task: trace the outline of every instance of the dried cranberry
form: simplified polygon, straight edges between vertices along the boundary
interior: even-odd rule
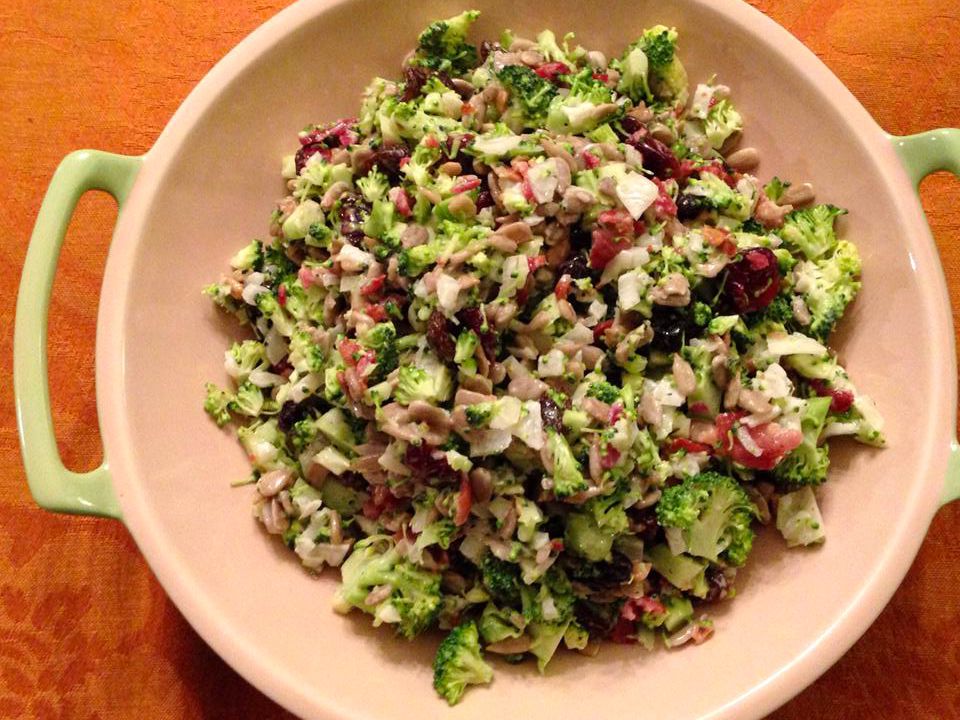
[[[636,147],[642,156],[644,169],[651,171],[655,176],[661,179],[666,179],[677,176],[680,171],[680,163],[671,149],[662,142],[651,136],[639,137],[637,132],[629,138],[628,142]]]
[[[325,147],[320,143],[314,143],[309,145],[304,145],[299,148],[295,155],[295,168],[298,175],[302,171],[310,157],[322,151]]]
[[[495,204],[492,194],[489,190],[483,189],[478,194],[475,205],[478,211],[482,210],[488,207],[493,207]]]
[[[644,543],[651,544],[655,543],[661,533],[661,529],[658,523],[656,513],[654,507],[648,507],[639,511],[631,512],[631,528]]]
[[[574,225],[570,231],[570,241],[571,249],[575,251],[581,249],[589,249],[592,243],[592,235],[591,231],[585,229],[579,225]]]
[[[375,151],[374,152],[370,163],[371,167],[376,166],[394,182],[399,180],[402,167],[405,159],[409,158],[409,153],[406,147],[402,145],[387,145]]]
[[[767,307],[773,300],[779,291],[781,279],[776,255],[769,249],[758,247],[744,251],[740,260],[727,267],[724,289],[725,295],[731,306],[739,313],[754,312]]]
[[[562,432],[563,428],[562,418],[563,414],[563,409],[559,407],[555,401],[548,395],[544,394],[540,399],[542,423],[545,427],[552,428],[558,432]]]
[[[457,313],[457,319],[466,327],[474,332],[477,336],[480,342],[482,349],[489,360],[494,360],[497,355],[497,333],[491,329],[483,313],[479,307],[472,307],[466,308]]]
[[[446,317],[438,310],[434,310],[429,319],[427,325],[426,333],[428,342],[441,359],[451,363],[454,359],[456,351],[456,344],[448,328],[448,322]]]
[[[408,445],[404,457],[404,463],[418,479],[441,480],[446,480],[459,476],[448,463],[444,452],[427,443],[422,443],[418,445]]]
[[[685,337],[692,331],[692,325],[689,316],[682,309],[658,305],[654,305],[652,310],[651,323],[654,335],[650,344],[652,348],[666,352],[673,352],[679,350],[684,343]]]
[[[630,115],[627,115],[620,119],[620,127],[622,130],[622,136],[627,137],[633,135],[639,131],[645,129],[644,125],[636,118]]]
[[[423,86],[426,82],[430,74],[427,69],[419,66],[408,66],[403,70],[404,82],[404,92],[400,99],[404,102],[408,102],[418,97]]]
[[[729,584],[726,576],[720,568],[712,566],[706,571],[705,577],[708,585],[708,591],[703,601],[707,603],[715,602],[726,597],[728,593]]]
[[[364,235],[363,227],[368,209],[365,202],[357,194],[351,193],[343,196],[340,201],[339,211],[340,227],[340,232],[352,245],[361,246]]]
[[[568,275],[573,279],[581,279],[590,277],[591,272],[586,259],[583,255],[579,253],[559,264],[558,272],[559,276]]]
[[[701,196],[686,194],[681,194],[676,201],[677,211],[677,218],[682,221],[694,220],[706,207],[706,203]]]
[[[278,427],[281,431],[286,432],[290,430],[296,422],[302,419],[307,409],[306,405],[296,403],[288,399],[282,406],[277,417]]]
[[[479,57],[481,64],[485,61],[488,55],[493,52],[502,49],[499,43],[485,40],[480,43],[479,50]]]

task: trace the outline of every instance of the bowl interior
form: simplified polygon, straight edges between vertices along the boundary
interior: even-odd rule
[[[300,13],[309,19],[280,39],[263,43],[263,52],[227,84],[199,117],[181,116],[151,154],[150,162],[162,169],[135,238],[118,237],[117,243],[138,241],[124,298],[122,377],[101,393],[122,393],[131,464],[117,482],[131,528],[175,599],[217,648],[245,667],[250,678],[304,714],[378,718],[428,718],[442,712],[430,686],[434,637],[408,643],[370,626],[366,618],[341,617],[330,610],[335,573],[314,580],[299,568],[293,555],[263,533],[250,515],[251,488],[231,489],[229,482],[247,475],[247,461],[231,433],[218,431],[201,410],[204,381],[224,381],[223,352],[238,331],[199,292],[220,275],[233,252],[253,237],[264,237],[274,202],[284,195],[279,159],[297,146],[296,132],[310,122],[356,114],[362,88],[373,75],[395,76],[418,31],[431,19],[453,12],[446,2],[388,3],[360,0]],[[877,400],[887,419],[890,448],[881,452],[836,444],[831,481],[821,494],[829,541],[819,550],[787,552],[776,534],[765,533],[739,584],[737,601],[716,607],[716,636],[703,646],[670,652],[606,645],[595,660],[562,652],[542,679],[531,665],[498,664],[493,688],[471,692],[450,717],[477,717],[508,708],[519,718],[611,717],[620,708],[641,708],[652,717],[693,718],[724,710],[811,651],[844,615],[859,612],[858,599],[902,534],[926,527],[913,510],[930,492],[928,478],[917,475],[930,456],[930,443],[946,436],[927,399],[937,395],[939,358],[917,350],[943,342],[924,285],[932,276],[922,236],[903,234],[902,187],[883,176],[874,152],[882,136],[850,97],[842,99],[856,114],[838,108],[802,62],[787,57],[770,26],[737,9],[736,14],[697,2],[659,3],[648,1],[615,4],[541,3],[476,2],[484,13],[474,37],[496,38],[503,26],[530,37],[540,29],[576,30],[579,42],[613,55],[652,23],[678,26],[682,58],[694,83],[717,72],[746,118],[744,144],[758,147],[764,159],[757,175],[813,182],[819,198],[849,208],[842,232],[858,244],[864,259],[865,287],[835,340],[856,382]]]

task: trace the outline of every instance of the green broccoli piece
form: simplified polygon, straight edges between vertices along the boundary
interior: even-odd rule
[[[230,422],[231,418],[230,409],[233,399],[232,395],[226,391],[222,390],[212,383],[206,383],[205,388],[206,394],[203,407],[206,412],[212,417],[219,428]]]
[[[675,59],[676,46],[678,34],[674,28],[667,28],[661,24],[644,30],[638,44],[643,50],[649,61],[650,67],[659,68],[668,66]]]
[[[572,619],[576,600],[570,580],[562,569],[554,565],[549,568],[537,585],[521,585],[521,596],[524,617],[531,623],[558,622],[563,623]]]
[[[773,476],[781,483],[789,486],[820,485],[826,480],[829,466],[829,450],[827,446],[818,447],[818,440],[825,424],[833,398],[827,397],[812,397],[807,400],[801,422],[803,437],[802,443],[779,462],[773,470]]]
[[[620,391],[617,387],[606,381],[592,382],[587,391],[587,395],[597,399],[604,403],[611,404],[620,399]]]
[[[309,226],[307,234],[304,239],[305,243],[310,246],[324,248],[328,248],[333,237],[333,230],[322,222],[316,222]]]
[[[404,365],[399,368],[398,383],[394,395],[397,401],[404,405],[408,405],[415,400],[421,400],[436,404],[448,399],[452,390],[452,380],[449,370],[441,363],[434,361],[428,369],[415,366]]]
[[[675,29],[658,25],[644,31],[638,43],[649,61],[649,73],[648,80],[650,89],[656,99],[666,101],[685,101],[687,92],[687,73],[676,53],[676,46],[678,35]]]
[[[788,248],[795,252],[800,252],[809,260],[814,260],[834,249],[838,243],[834,227],[836,218],[846,213],[846,210],[827,204],[821,204],[809,208],[794,210],[787,215],[781,229],[777,232]]]
[[[794,270],[795,280],[795,291],[802,294],[812,319],[804,332],[822,341],[827,338],[861,288],[859,279],[861,263],[856,246],[841,239],[830,256],[822,256],[815,261],[805,261],[798,263]]]
[[[546,122],[547,129],[553,132],[563,133],[582,134],[593,130],[601,124],[611,121],[620,108],[613,103],[613,93],[604,83],[593,78],[591,68],[585,68],[576,74],[564,76],[570,85],[568,92],[565,96],[558,95],[551,103]]]
[[[524,126],[535,128],[541,125],[553,100],[557,95],[557,89],[555,85],[538,75],[531,69],[522,65],[507,65],[496,74],[498,79],[510,93],[512,110],[511,117],[518,119]]]
[[[728,99],[722,99],[714,104],[709,110],[703,122],[704,133],[712,147],[719,150],[729,137],[743,129],[743,118]]]
[[[506,639],[520,637],[526,625],[526,621],[520,612],[510,609],[499,609],[492,603],[487,603],[478,622],[478,628],[483,641],[489,645]]]
[[[432,244],[425,244],[402,250],[398,255],[398,272],[402,275],[408,277],[417,277],[421,275],[426,271],[428,267],[436,262],[438,253],[437,248]]]
[[[264,405],[264,398],[261,389],[249,381],[245,381],[239,385],[236,394],[229,404],[229,409],[233,412],[251,417],[257,417],[263,411]]]
[[[705,574],[708,562],[683,553],[674,555],[667,545],[661,544],[650,549],[647,553],[646,559],[658,573],[678,589],[691,592],[696,597],[705,597],[709,589]]]
[[[357,180],[357,185],[366,200],[371,203],[375,203],[378,200],[382,199],[390,188],[390,182],[385,174],[375,167],[365,176]]]
[[[786,190],[791,184],[790,182],[781,180],[780,178],[775,176],[773,179],[764,186],[763,190],[767,197],[775,202],[778,201]]]
[[[371,384],[381,381],[398,366],[397,334],[394,325],[390,321],[377,324],[364,333],[360,340],[362,345],[375,352],[376,367],[370,376]]]
[[[235,269],[244,271],[249,270],[260,270],[263,266],[264,261],[263,244],[258,240],[254,240],[242,249],[230,260],[230,265]]]
[[[559,498],[564,498],[586,490],[589,486],[581,471],[580,466],[573,454],[572,450],[563,435],[550,428],[547,434],[547,446],[553,461],[553,488],[555,495]]]
[[[568,514],[563,545],[573,553],[593,562],[609,561],[614,540],[620,535],[627,531],[629,525],[625,510],[621,492],[592,498],[579,511]]]
[[[479,428],[488,425],[494,414],[495,406],[494,402],[482,402],[465,407],[465,413],[468,424],[473,428]]]
[[[439,574],[422,569],[401,557],[392,540],[385,536],[371,536],[356,543],[352,552],[341,567],[342,584],[335,596],[335,610],[348,613],[354,607],[374,615],[375,624],[386,623],[396,624],[398,633],[409,639],[414,637],[434,624],[442,604]],[[366,603],[366,598],[373,589],[385,585],[392,587],[389,596],[373,606]]]
[[[520,604],[520,583],[518,566],[507,561],[501,560],[491,553],[487,553],[482,559],[480,565],[481,581],[495,601],[503,605],[516,606]]]
[[[744,321],[749,328],[759,323],[763,323],[768,321],[781,324],[785,327],[794,324],[794,319],[792,305],[789,296],[781,294],[776,296],[773,300],[767,307],[760,311],[746,314],[744,317]]]
[[[419,64],[434,70],[461,74],[476,66],[479,58],[477,48],[465,40],[469,29],[479,16],[479,11],[471,10],[445,20],[435,21],[422,31],[418,38],[418,44],[415,61]]]
[[[449,633],[439,646],[433,665],[434,674],[433,683],[435,690],[452,706],[458,702],[469,684],[488,684],[492,679],[494,670],[483,660],[477,625],[473,620],[460,624]]]
[[[716,562],[722,557],[731,564],[737,566],[743,565],[752,547],[754,533],[750,525],[757,513],[747,494],[733,478],[716,472],[705,472],[687,478],[680,483],[664,490],[656,509],[659,524],[665,528],[680,529],[689,554]]]
[[[290,337],[290,350],[289,361],[297,370],[318,373],[322,372],[324,368],[324,356],[322,348],[316,343],[307,331],[298,330]]]
[[[314,418],[304,418],[294,423],[288,435],[292,446],[297,453],[301,452],[317,438],[318,432]]]
[[[711,307],[705,303],[697,301],[693,304],[692,309],[691,318],[698,327],[707,327],[713,317],[713,311]]]

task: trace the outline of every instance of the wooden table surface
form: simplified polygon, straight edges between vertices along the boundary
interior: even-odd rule
[[[137,155],[147,150],[184,97],[215,62],[250,31],[287,4],[289,0],[154,0],[107,2],[100,0],[5,0],[0,7],[0,174],[7,188],[0,206],[0,277],[0,343],[3,380],[0,393],[0,718],[110,720],[132,718],[254,718],[268,720],[292,717],[235,675],[193,632],[157,583],[122,523],[51,515],[36,508],[28,494],[17,445],[10,376],[14,300],[29,234],[45,188],[58,161],[70,151],[84,146]],[[856,646],[815,684],[770,717],[780,720],[960,718],[960,505],[941,509],[913,566],[895,598]],[[753,0],[753,4],[787,27],[822,58],[888,132],[903,134],[960,122],[960,3],[936,0]],[[54,290],[50,338],[52,392],[61,453],[67,466],[81,471],[98,465],[100,450],[94,399],[93,349],[99,285],[115,209],[107,196],[86,195],[69,233]],[[941,174],[926,180],[921,193],[949,280],[955,318],[960,301],[960,182]]]

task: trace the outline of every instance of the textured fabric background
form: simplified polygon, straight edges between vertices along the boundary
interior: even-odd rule
[[[36,508],[28,494],[17,447],[10,372],[14,300],[29,233],[50,175],[64,153],[88,146],[137,155],[147,150],[188,91],[223,54],[289,0],[4,0],[0,5],[0,172],[5,189],[0,211],[0,359],[0,707],[0,718],[115,720],[134,718],[255,718],[269,720],[291,717],[239,678],[194,633],[162,591],[120,522],[49,515]],[[860,642],[819,681],[771,717],[777,720],[960,718],[960,503],[939,512],[915,563],[896,597]],[[902,134],[940,126],[960,126],[960,3],[928,0],[753,0],[753,4],[786,26],[822,58],[889,132]],[[67,466],[79,470],[95,467],[100,453],[94,398],[93,345],[101,272],[113,219],[112,201],[104,196],[85,196],[67,239],[54,292],[50,338],[51,378],[61,452]],[[955,318],[960,307],[960,182],[940,174],[927,180],[921,191],[950,285]]]

